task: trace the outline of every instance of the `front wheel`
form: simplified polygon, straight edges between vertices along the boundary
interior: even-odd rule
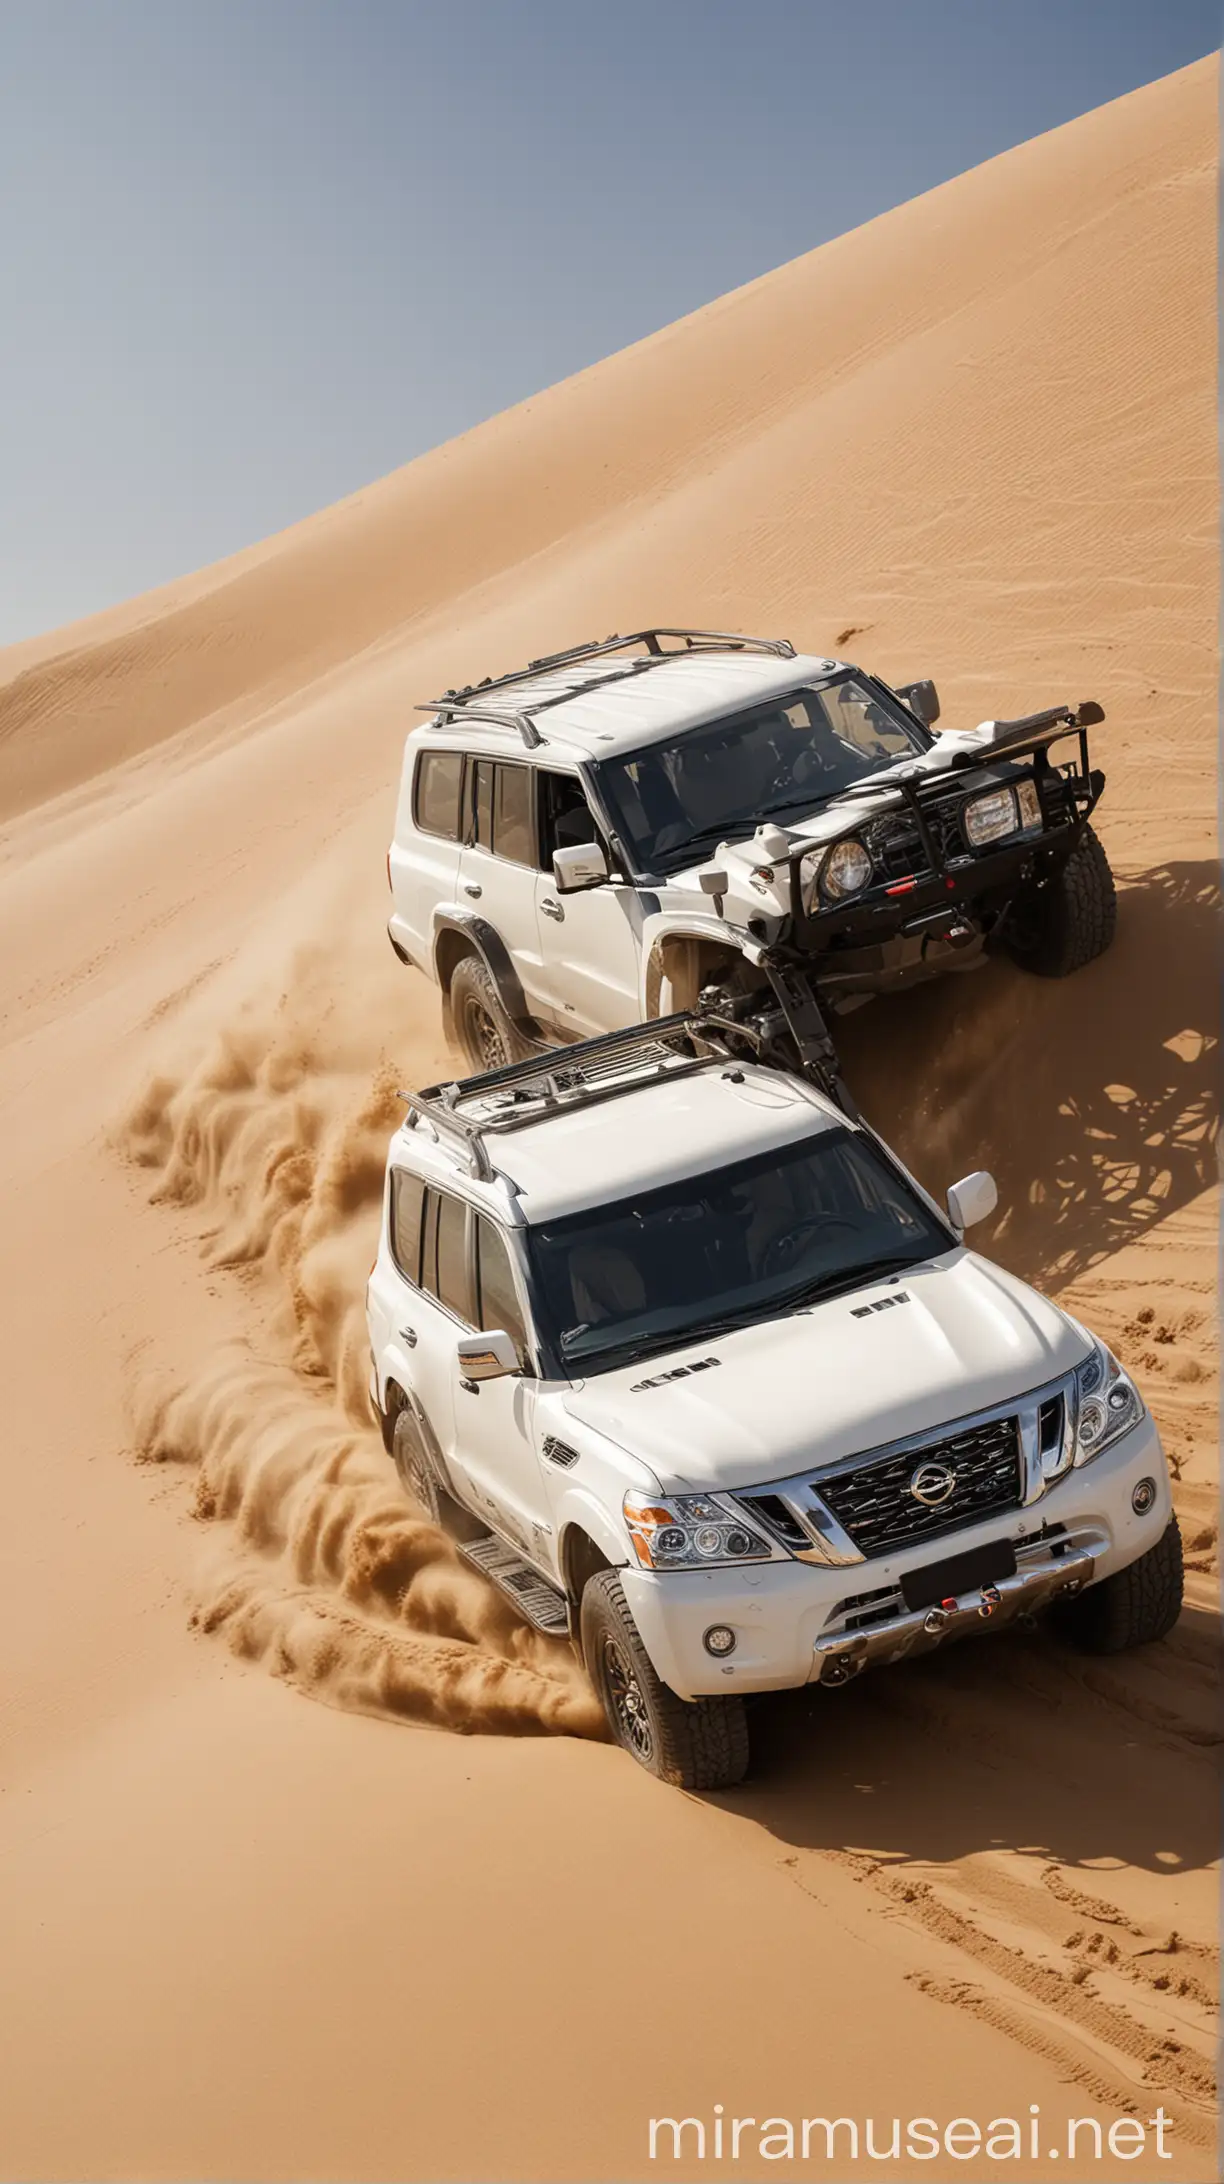
[[[583,1659],[615,1740],[655,1777],[686,1790],[715,1790],[733,1786],[744,1780],[749,1760],[748,1729],[743,1701],[736,1696],[682,1701],[658,1678],[635,1625],[616,1569],[607,1569],[590,1580],[583,1592],[580,1621]]]
[[[1015,900],[1008,918],[1006,935],[1008,950],[1020,967],[1036,975],[1055,978],[1069,976],[1106,951],[1115,936],[1117,910],[1115,885],[1106,853],[1091,825],[1085,825],[1069,857],[1052,875],[1023,889]]]
[[[1058,1632],[1081,1651],[1097,1654],[1113,1654],[1162,1639],[1173,1629],[1181,1611],[1183,1596],[1183,1564],[1181,1536],[1174,1516],[1156,1545],[1130,1565],[1087,1589],[1083,1594],[1055,1606],[1052,1619]]]

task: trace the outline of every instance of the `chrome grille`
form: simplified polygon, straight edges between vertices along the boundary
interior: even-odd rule
[[[812,1478],[811,1485],[863,1555],[870,1557],[946,1535],[989,1516],[1021,1505],[1023,1474],[1017,1418],[1009,1417],[975,1425],[940,1439],[835,1474]],[[944,1463],[955,1475],[951,1494],[936,1506],[915,1498],[910,1485],[920,1467]]]

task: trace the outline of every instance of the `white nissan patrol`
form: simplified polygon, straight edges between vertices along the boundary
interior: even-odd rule
[[[934,735],[940,704],[930,681],[896,689],[840,660],[798,655],[788,641],[657,628],[576,648],[431,702],[432,719],[408,736],[389,868],[392,946],[439,984],[470,1067],[480,1069],[698,1005],[708,997],[755,1025],[767,1045],[850,1112],[825,1013],[938,974],[970,970],[998,947],[1039,975],[1066,976],[1108,946],[1115,924],[1114,881],[1090,820],[1105,779],[1089,767],[1087,729],[1102,713],[1091,703]]]
[[[578,1644],[614,1736],[652,1773],[694,1790],[734,1784],[747,1768],[749,1694],[851,1680],[858,1672],[1045,1608],[1078,1646],[1107,1653],[1163,1637],[1181,1609],[1181,1547],[1159,1435],[1132,1380],[1104,1345],[1059,1307],[964,1246],[963,1231],[995,1207],[992,1179],[973,1173],[936,1204],[874,1135],[798,1074],[761,1064],[751,1030],[707,1014],[675,1017],[414,1095],[390,1148],[380,1248],[367,1293],[373,1402],[404,1486],[532,1623]]]

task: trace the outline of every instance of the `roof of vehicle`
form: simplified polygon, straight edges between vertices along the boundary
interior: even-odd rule
[[[491,1126],[482,1141],[495,1178],[506,1177],[527,1221],[532,1224],[629,1197],[846,1124],[846,1118],[808,1082],[762,1065],[714,1058],[679,1068],[657,1070],[608,1098],[556,1105],[501,1132],[495,1126],[507,1103],[504,1096],[477,1088],[462,1098],[460,1111],[468,1125],[487,1119]],[[409,1117],[392,1143],[392,1159],[449,1179],[484,1197],[463,1141],[444,1134],[434,1139],[428,1121]]]
[[[488,737],[522,757],[526,740],[515,733],[513,725],[500,729],[481,720],[481,707],[528,719],[540,740],[538,763],[546,764],[551,754],[593,759],[607,758],[684,731],[847,669],[846,663],[815,655],[785,655],[707,646],[633,660],[615,656],[576,658],[502,685],[480,686],[461,696],[449,724],[439,717],[414,732],[414,740],[467,742]]]

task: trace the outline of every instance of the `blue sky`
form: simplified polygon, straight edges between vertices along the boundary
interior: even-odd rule
[[[520,0],[0,0],[0,644],[34,633],[164,581],[285,526],[501,409],[959,171],[1211,51],[1221,40],[1216,0]]]

